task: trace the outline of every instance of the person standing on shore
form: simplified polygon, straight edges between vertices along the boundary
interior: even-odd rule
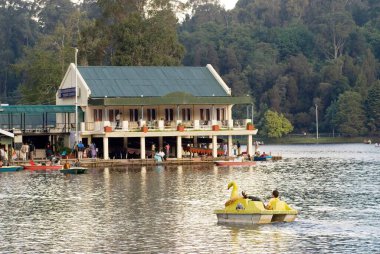
[[[165,146],[166,153],[166,157],[169,158],[170,150],[170,145],[167,143]]]
[[[237,155],[236,151],[237,153],[237,147],[235,142],[232,147],[234,157],[235,156]]]
[[[123,113],[119,112],[118,112],[115,118],[116,120],[116,128],[117,130],[120,126],[121,114]]]
[[[21,147],[20,152],[20,156],[23,161],[26,161],[28,152],[29,152],[29,147],[25,142]]]
[[[78,154],[78,159],[83,159],[83,156],[84,146],[82,142],[83,141],[79,141],[78,146],[77,144]]]
[[[35,149],[35,147],[32,141],[30,141],[29,146],[29,159],[32,160],[34,159]]]
[[[239,156],[241,153],[241,146],[239,141],[237,141],[237,150]]]

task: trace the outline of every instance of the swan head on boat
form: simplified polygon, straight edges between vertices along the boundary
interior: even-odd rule
[[[228,189],[230,189],[232,187],[231,195],[230,198],[225,204],[226,207],[232,204],[236,201],[242,198],[239,194],[238,190],[238,186],[235,181],[231,181],[228,185]]]
[[[235,181],[231,181],[228,185],[228,189],[232,188],[231,187],[233,188],[231,194],[230,199],[236,198],[239,197],[238,188],[238,186]]]

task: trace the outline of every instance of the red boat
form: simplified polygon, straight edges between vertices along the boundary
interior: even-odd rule
[[[59,170],[63,168],[63,166],[61,165],[23,165],[25,171],[26,170]]]
[[[252,161],[215,161],[215,164],[218,166],[252,166],[256,165],[256,162]]]

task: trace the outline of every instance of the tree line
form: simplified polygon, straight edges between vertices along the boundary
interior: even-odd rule
[[[233,10],[225,10],[217,0],[190,0],[186,3],[176,0],[123,0],[117,1],[97,0],[85,0],[77,4],[67,0],[41,0],[33,1],[11,0],[0,0],[0,100],[12,103],[54,103],[55,93],[70,62],[74,62],[74,47],[80,48],[79,65],[167,65],[204,66],[210,62],[232,89],[234,95],[251,95],[255,109],[255,124],[265,130],[270,117],[276,116],[297,133],[314,132],[316,128],[315,115],[318,107],[320,132],[338,132],[348,135],[380,135],[380,93],[379,70],[380,48],[380,1],[369,0],[239,0]],[[244,108],[240,108],[236,117],[245,116]]]

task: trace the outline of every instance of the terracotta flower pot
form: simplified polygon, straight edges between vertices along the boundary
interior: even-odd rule
[[[246,129],[249,130],[254,130],[254,125],[252,124],[247,124]]]
[[[105,126],[104,129],[105,132],[112,132],[112,127],[110,126]]]
[[[219,131],[220,129],[219,125],[213,125],[212,128],[213,131]]]
[[[148,127],[147,126],[143,126],[142,128],[141,126],[141,131],[145,133],[148,132]]]
[[[178,125],[177,127],[177,131],[183,132],[185,128],[183,125]]]

